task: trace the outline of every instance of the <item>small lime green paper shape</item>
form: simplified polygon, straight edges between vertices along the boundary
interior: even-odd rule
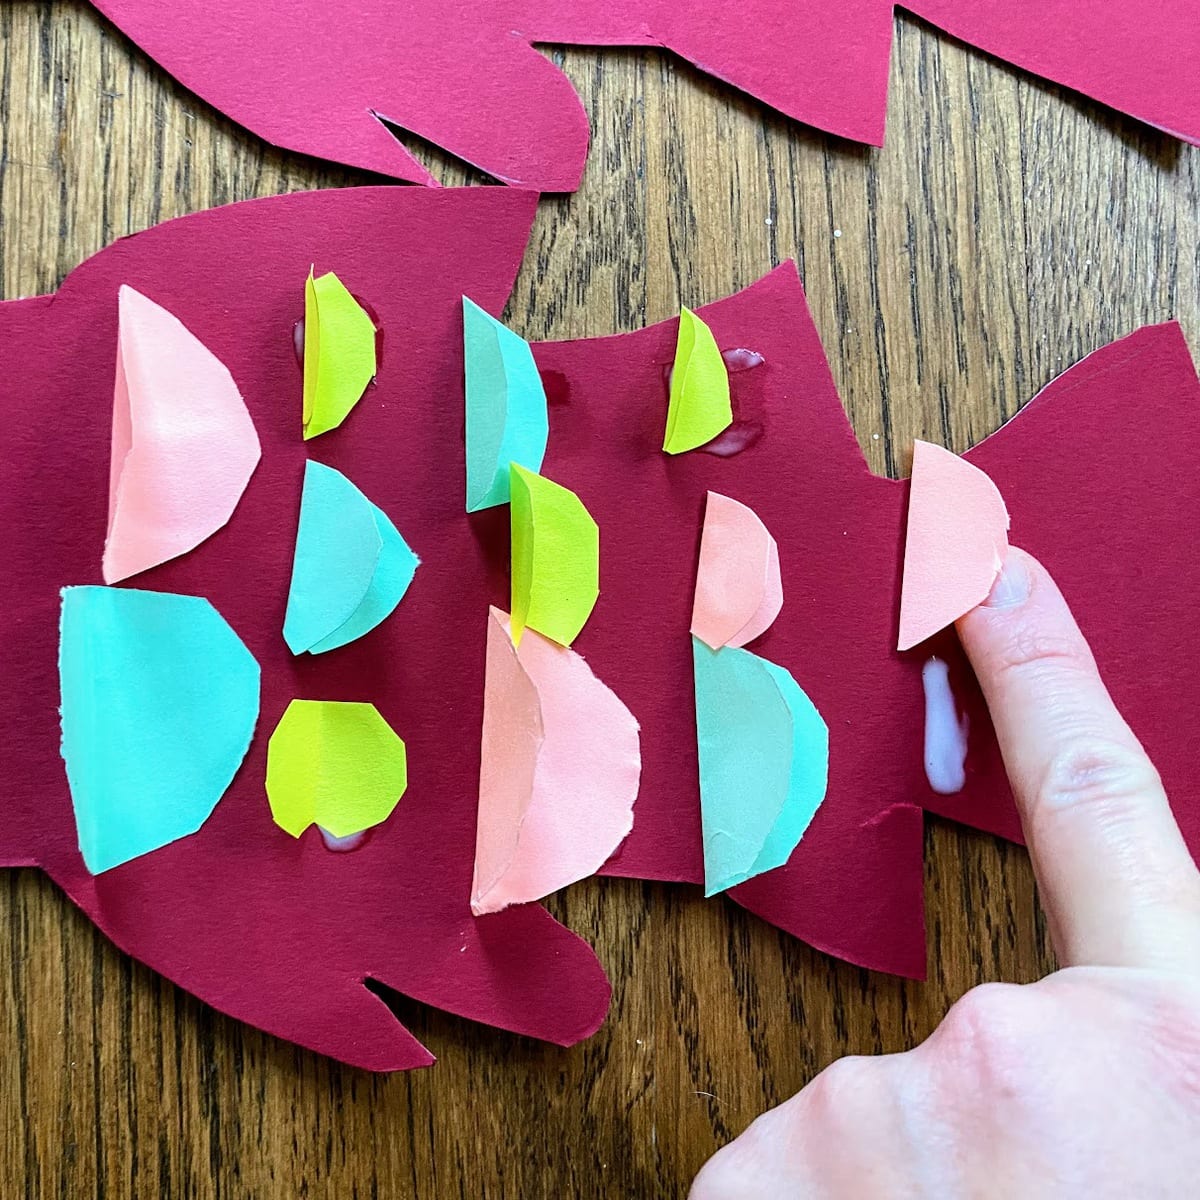
[[[297,839],[313,823],[339,839],[361,833],[387,819],[408,787],[406,745],[370,703],[292,700],[269,740],[266,787],[274,822]]]
[[[730,426],[733,420],[727,367],[711,331],[705,322],[686,306],[681,311],[676,352],[671,379],[668,414],[663,448],[666,453],[674,455],[692,450],[709,442]]]
[[[357,403],[376,374],[376,329],[370,317],[333,272],[314,278],[311,271],[306,283],[305,300],[303,407],[303,437],[307,440],[336,428],[343,422]]]
[[[522,631],[527,627],[564,646],[569,646],[586,623],[599,595],[599,533],[597,524],[574,492],[514,463],[510,466],[512,583],[511,602],[511,623],[514,645],[519,645]]]

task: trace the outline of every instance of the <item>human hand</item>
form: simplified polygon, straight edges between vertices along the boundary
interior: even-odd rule
[[[959,634],[986,696],[1015,794],[1061,970],[1033,985],[988,984],[959,999],[927,1042],[904,1054],[836,1061],[792,1099],[761,1117],[705,1166],[693,1186],[689,1200],[814,1200],[888,1198],[1078,1197],[1099,1200],[1200,1195],[1200,880],[1154,768],[1109,698],[1092,656],[1056,586],[1037,561],[1014,548],[988,601],[959,622]]]

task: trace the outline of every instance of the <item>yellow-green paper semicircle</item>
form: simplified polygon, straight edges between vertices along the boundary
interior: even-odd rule
[[[576,493],[513,462],[510,466],[512,572],[511,622],[514,644],[518,644],[526,626],[564,646],[569,646],[584,626],[599,595],[599,528]]]

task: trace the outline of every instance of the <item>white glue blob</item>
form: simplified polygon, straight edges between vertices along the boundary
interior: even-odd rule
[[[924,764],[930,788],[938,794],[949,795],[961,791],[965,783],[965,761],[968,743],[969,720],[965,717],[959,718],[949,680],[949,669],[945,662],[933,656],[921,668],[925,701]]]

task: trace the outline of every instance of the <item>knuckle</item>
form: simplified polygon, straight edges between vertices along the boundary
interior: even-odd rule
[[[1046,630],[1036,625],[1022,622],[1018,624],[1000,646],[994,651],[993,672],[999,678],[1010,672],[1026,672],[1051,664],[1058,666],[1074,667],[1085,665],[1081,643],[1077,637]]]
[[[1116,824],[1143,810],[1146,799],[1162,789],[1160,778],[1145,754],[1135,747],[1105,739],[1090,738],[1073,740],[1048,763],[1033,797],[1034,813],[1084,810]]]
[[[1007,1091],[1028,1061],[1031,1047],[1052,1026],[1052,1016],[1046,1000],[1033,989],[1019,985],[994,983],[980,986],[967,993],[951,1007],[931,1044],[944,1082],[963,1082],[973,1089],[978,1086],[993,1085],[999,1094]]]

